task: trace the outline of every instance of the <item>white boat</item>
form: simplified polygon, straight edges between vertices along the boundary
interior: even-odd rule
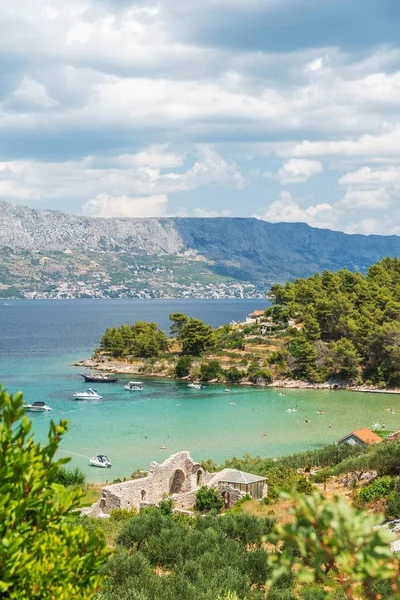
[[[287,412],[291,413],[292,412],[297,412],[297,409],[295,408],[289,409],[291,408],[287,409]]]
[[[126,386],[125,384],[124,389],[128,391],[142,391],[143,389],[143,383],[139,381],[130,381]]]
[[[91,388],[85,392],[78,392],[72,395],[75,400],[99,400],[103,398],[96,392],[97,391]]]
[[[103,455],[99,455],[95,457],[90,457],[89,461],[89,465],[102,468],[108,468],[112,466],[112,465],[107,456]]]
[[[196,383],[191,383],[186,387],[193,389],[199,390],[203,387],[200,384]]]
[[[35,412],[45,412],[53,410],[42,401],[37,401],[32,404],[29,404],[25,405],[25,407],[26,411]]]

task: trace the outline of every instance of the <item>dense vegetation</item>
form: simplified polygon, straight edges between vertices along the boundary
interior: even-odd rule
[[[287,369],[296,377],[320,381],[332,376],[348,380],[357,380],[360,372],[364,381],[391,386],[400,385],[400,260],[396,258],[386,258],[369,268],[365,277],[360,273],[352,273],[346,269],[333,273],[326,271],[306,279],[299,279],[292,283],[272,286],[270,296],[274,306],[266,310],[266,314],[279,323],[288,324],[290,319],[294,319],[303,329],[292,329],[283,350]]]
[[[168,346],[166,337],[163,331],[159,329],[156,323],[141,322],[139,321],[131,325],[122,324],[119,328],[107,328],[101,339],[100,345],[101,349],[109,353],[114,357],[132,356],[135,357],[157,357],[161,352],[166,350]]]
[[[100,584],[99,568],[106,558],[104,536],[97,533],[90,533],[74,521],[71,511],[78,506],[82,493],[77,489],[68,489],[57,483],[53,483],[62,472],[62,465],[70,459],[53,460],[58,444],[66,429],[66,422],[62,421],[57,425],[51,422],[48,445],[42,446],[35,442],[31,430],[32,423],[25,417],[21,394],[11,396],[0,390],[0,576],[0,596],[4,599],[14,599],[69,600],[73,598],[91,600]]]

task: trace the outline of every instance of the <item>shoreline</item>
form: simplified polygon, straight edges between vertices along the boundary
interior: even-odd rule
[[[271,383],[259,382],[261,383],[253,383],[248,381],[234,382],[230,382],[226,380],[212,380],[205,383],[209,384],[234,385],[259,388],[296,389],[324,389],[334,391],[348,391],[360,393],[375,393],[392,395],[396,395],[400,394],[400,388],[385,389],[381,389],[377,387],[359,386],[351,385],[343,381],[339,382],[334,382],[314,383],[301,380],[287,379],[282,380],[276,380]],[[145,378],[154,378],[185,382],[186,381],[191,381],[189,377],[183,378],[178,378],[168,374],[158,371],[144,372],[140,370],[144,363],[139,360],[134,363],[127,363],[116,361],[111,361],[103,362],[91,359],[85,359],[72,364],[75,366],[118,375],[133,375]]]

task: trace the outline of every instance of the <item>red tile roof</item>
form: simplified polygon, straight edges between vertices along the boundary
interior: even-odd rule
[[[255,310],[255,311],[249,314],[248,316],[251,317],[256,317],[261,316],[265,314],[265,311],[263,310]]]
[[[339,440],[338,439],[338,443],[344,440],[352,435],[358,438],[359,440],[368,445],[371,445],[382,442],[382,439],[376,434],[366,427],[362,429],[353,431]]]

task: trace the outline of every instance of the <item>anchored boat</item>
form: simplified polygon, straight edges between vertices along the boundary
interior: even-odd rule
[[[143,389],[143,383],[138,381],[131,381],[126,385],[125,384],[124,389],[131,392],[134,391],[142,391]]]
[[[93,374],[80,374],[85,380],[86,382],[109,383],[113,383],[118,381],[118,379],[117,375],[106,373],[97,373]]]
[[[90,389],[85,392],[78,392],[72,395],[75,400],[98,400],[102,399],[102,396],[101,396],[94,390],[90,388]]]
[[[89,465],[102,468],[108,468],[112,466],[112,464],[106,455],[98,455],[95,457],[90,457],[89,461]]]
[[[45,412],[53,410],[42,401],[37,401],[32,404],[29,404],[25,405],[25,407],[26,411],[33,412]]]

